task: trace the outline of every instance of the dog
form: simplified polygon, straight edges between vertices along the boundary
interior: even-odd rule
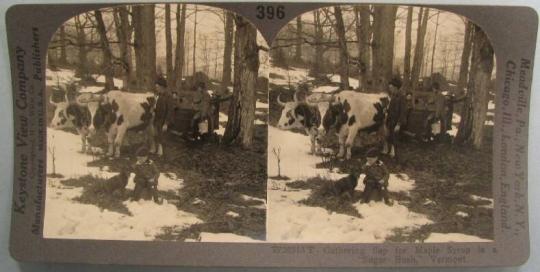
[[[339,197],[343,195],[347,195],[349,199],[353,199],[355,189],[358,184],[359,173],[352,173],[345,177],[344,177],[333,183],[333,191],[335,195]]]
[[[119,174],[112,177],[107,180],[104,185],[104,191],[106,192],[114,195],[119,194],[123,195],[125,191],[125,187],[127,186],[130,174],[126,171],[121,171]]]

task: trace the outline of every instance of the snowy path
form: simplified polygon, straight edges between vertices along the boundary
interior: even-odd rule
[[[268,191],[267,240],[271,242],[327,242],[350,243],[382,243],[398,229],[402,232],[409,232],[428,224],[434,223],[426,215],[413,212],[404,204],[397,201],[391,206],[380,203],[361,204],[360,201],[352,205],[363,218],[332,212],[324,208],[305,205],[299,202],[308,198],[313,191],[309,189],[297,189],[287,187],[287,183],[296,180],[305,180],[311,177],[321,176],[328,179],[335,180],[343,176],[327,169],[316,169],[315,165],[321,162],[321,158],[309,154],[310,146],[309,138],[301,134],[280,130],[274,127],[269,126],[268,169],[269,176],[277,176],[277,161],[271,149],[281,147],[281,174],[291,179],[287,181],[277,180],[269,178]],[[415,188],[415,181],[411,179],[404,173],[391,173],[389,183],[389,191],[407,194]],[[455,241],[480,242],[486,241],[478,237],[457,233],[433,233],[423,242]],[[359,183],[356,190],[363,191],[363,184]]]
[[[74,134],[49,128],[47,132],[49,148],[55,148],[56,172],[62,174],[64,178],[47,178],[44,232],[44,238],[75,239],[113,240],[154,240],[158,234],[162,234],[163,228],[170,227],[179,230],[187,228],[194,224],[204,223],[194,214],[180,210],[174,205],[165,201],[161,204],[157,204],[152,201],[142,200],[136,202],[128,200],[123,203],[131,215],[103,209],[91,204],[83,204],[76,200],[83,192],[83,188],[64,185],[61,180],[74,179],[89,175],[101,178],[107,178],[117,174],[100,168],[87,166],[94,158],[90,155],[80,153],[80,137]],[[166,192],[176,193],[183,188],[183,180],[172,173],[161,173],[158,184],[158,190]],[[248,242],[251,238],[227,233],[201,233],[201,241],[238,242]],[[126,188],[133,191],[134,186],[132,175]],[[52,173],[52,165],[48,165],[47,173]],[[51,153],[48,153],[48,162],[52,161]],[[95,182],[101,182],[97,178]]]
[[[45,216],[44,237],[51,238],[86,239],[141,240],[153,240],[163,227],[172,226],[179,228],[202,222],[193,214],[177,210],[176,206],[165,202],[161,205],[156,204],[152,201],[141,200],[137,202],[127,200],[123,203],[132,215],[128,215],[116,212],[101,209],[95,205],[79,203],[73,199],[81,196],[83,189],[79,187],[71,187],[63,185],[59,180],[71,178],[77,178],[87,175],[103,178],[107,178],[118,174],[102,170],[97,167],[90,167],[86,165],[93,160],[92,156],[80,153],[80,138],[76,135],[66,132],[52,129],[48,129],[48,146],[56,148],[56,172],[62,174],[64,178],[48,178],[46,195]],[[182,186],[182,180],[162,173],[159,179],[158,191],[178,191]],[[134,189],[134,184],[131,177],[126,189]],[[53,158],[49,152],[48,162]],[[47,171],[51,172],[51,165]]]

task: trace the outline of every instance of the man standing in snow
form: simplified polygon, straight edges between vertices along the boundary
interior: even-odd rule
[[[398,78],[394,78],[389,82],[388,91],[390,98],[390,102],[388,107],[388,111],[387,115],[386,124],[388,132],[388,142],[391,150],[384,150],[383,153],[389,154],[392,158],[395,154],[394,146],[395,144],[395,131],[403,129],[407,124],[407,115],[409,108],[407,104],[407,98],[402,92],[401,88],[402,84],[401,80]]]

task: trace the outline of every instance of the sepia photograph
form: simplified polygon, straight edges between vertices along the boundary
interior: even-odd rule
[[[322,8],[301,14],[280,30],[270,49],[268,151],[268,183],[267,241],[272,242],[358,243],[388,243],[490,242],[494,240],[492,173],[495,96],[495,54],[490,41],[481,27],[462,16],[434,8],[392,5],[342,5]]]
[[[268,46],[256,28],[243,17],[226,10],[202,5],[182,4],[147,4],[119,6],[90,11],[75,16],[61,25],[49,42],[46,67],[47,159],[46,193],[43,237],[57,239],[126,240],[205,242],[260,242],[266,239],[267,127],[268,111]]]

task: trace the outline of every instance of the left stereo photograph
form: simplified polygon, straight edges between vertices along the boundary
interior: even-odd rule
[[[74,16],[62,24],[50,40],[47,53],[46,76],[47,160],[43,238],[50,239],[130,240],[153,240],[199,242],[260,242],[266,239],[266,212],[268,84],[268,57],[265,50],[268,46],[256,28],[243,17],[223,9],[201,5],[181,4],[147,4],[118,6],[90,11]]]

